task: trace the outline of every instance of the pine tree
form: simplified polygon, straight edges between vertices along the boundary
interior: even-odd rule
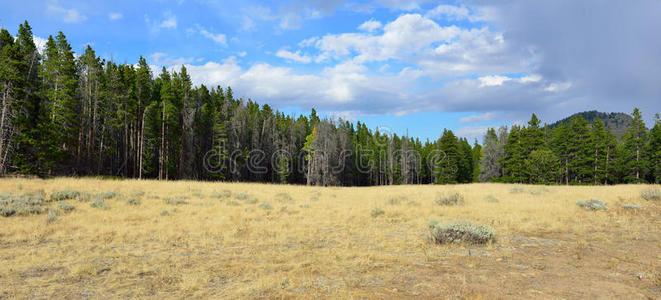
[[[558,127],[553,130],[551,140],[551,147],[554,153],[559,158],[561,166],[563,182],[568,185],[570,179],[569,170],[569,163],[571,154],[570,151],[570,144],[571,132],[569,126],[565,123],[561,123]]]
[[[503,179],[507,182],[512,182],[521,183],[525,181],[525,155],[523,146],[521,142],[521,129],[518,125],[514,125],[511,129],[504,147],[505,153],[504,157],[500,161],[503,167],[504,177]]]
[[[635,183],[643,182],[648,168],[649,162],[646,151],[648,140],[648,131],[643,121],[639,110],[636,107],[633,112],[633,117],[630,126],[622,137],[624,148],[623,158],[626,163],[624,165],[625,175],[624,179],[628,182]]]
[[[539,184],[548,184],[556,182],[561,171],[560,162],[556,155],[550,150],[545,149],[533,151],[525,161],[525,162],[528,167],[528,172],[530,183]]]
[[[598,118],[594,120],[592,127],[592,140],[594,144],[593,160],[593,172],[594,184],[605,183],[608,177],[608,165],[609,143],[609,135],[600,119]]]
[[[481,165],[480,163],[482,159],[482,146],[478,143],[476,138],[472,150],[472,177],[471,182],[479,182],[479,176],[481,172],[481,168],[480,170]]]
[[[650,166],[652,166],[652,177],[654,183],[661,183],[661,119],[658,113],[655,116],[655,124],[650,133],[649,154],[650,152]]]
[[[589,125],[585,119],[580,115],[572,118],[570,122],[570,136],[568,152],[569,152],[568,169],[569,169],[570,181],[576,183],[590,183],[594,181],[593,171],[594,172],[593,164],[594,160],[593,155],[594,151],[594,147],[590,130]]]
[[[439,149],[443,155],[442,159],[436,167],[436,183],[442,184],[457,183],[459,178],[460,163],[462,153],[460,152],[457,138],[451,130],[444,129],[443,134],[439,141]]]

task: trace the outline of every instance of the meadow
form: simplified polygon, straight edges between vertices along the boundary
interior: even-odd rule
[[[0,178],[0,207],[6,216],[0,216],[0,298],[342,298],[456,298],[479,299],[519,298],[610,298],[649,299],[661,297],[661,202],[658,185],[576,186],[544,186],[493,184],[384,186],[376,187],[312,187],[287,185],[177,181],[77,179],[72,178],[36,179]],[[430,238],[430,224],[465,221],[492,228],[495,237],[483,245],[461,241],[441,244]],[[592,199],[602,200],[605,210],[578,206]]]

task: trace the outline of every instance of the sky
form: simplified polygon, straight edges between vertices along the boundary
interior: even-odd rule
[[[38,43],[62,30],[76,52],[81,53],[89,43],[103,59],[134,64],[142,54],[158,76],[161,68],[178,69],[185,64],[195,85],[232,87],[234,95],[270,105],[288,114],[307,114],[313,107],[324,116],[365,122],[370,128],[436,140],[445,127],[470,140],[481,138],[488,127],[526,123],[533,112],[544,122],[551,123],[579,111],[628,112],[639,106],[649,126],[655,113],[661,111],[661,1],[540,0],[462,1],[397,0],[229,1],[202,0],[102,1],[75,1],[53,0],[19,1],[0,0],[0,25],[14,33],[24,20],[29,20]]]

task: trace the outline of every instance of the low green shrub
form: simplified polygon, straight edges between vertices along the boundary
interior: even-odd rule
[[[58,202],[57,207],[59,209],[65,212],[69,212],[74,210],[75,208],[76,207],[66,202]]]
[[[101,198],[97,198],[90,203],[90,207],[95,208],[105,209],[109,209],[104,200],[104,199]]]
[[[14,215],[19,215],[38,214],[42,213],[42,206],[44,202],[44,198],[43,194],[37,193],[27,193],[23,195],[18,195],[4,194],[0,195],[0,215],[6,217]]]
[[[95,195],[95,198],[100,198],[105,200],[115,198],[119,196],[119,193],[114,191],[108,191],[104,192],[98,193]]]
[[[126,200],[126,203],[130,205],[140,205],[141,203],[141,201],[135,198],[130,198]]]
[[[385,211],[383,209],[379,208],[373,208],[371,212],[371,216],[375,218],[384,214],[385,214]]]
[[[245,193],[238,193],[240,194],[236,194],[234,197],[239,200],[244,200],[249,198],[249,195]]]
[[[638,210],[642,209],[642,207],[638,205],[630,204],[623,204],[621,207],[626,210]]]
[[[243,203],[250,204],[256,204],[258,201],[259,200],[255,198],[251,198],[243,201],[245,202]]]
[[[210,196],[211,198],[224,199],[231,197],[232,194],[231,191],[227,190],[223,190],[222,192],[216,193],[212,193]]]
[[[165,216],[169,215],[169,212],[166,210],[162,210],[160,213],[161,216]]]
[[[597,210],[607,210],[607,207],[605,203],[599,200],[593,199],[591,199],[586,202],[581,200],[576,201],[576,204],[580,207],[585,209],[586,210],[596,211]]]
[[[463,205],[464,203],[464,198],[461,194],[455,193],[452,194],[439,196],[436,200],[436,203],[439,205],[449,206],[458,205]]]
[[[141,190],[137,190],[139,191],[135,191],[132,193],[131,194],[132,197],[141,197],[145,195],[145,192]]]
[[[661,200],[661,189],[654,188],[652,189],[648,189],[641,192],[641,197],[646,200],[654,200],[656,201]]]
[[[227,205],[234,206],[238,206],[242,205],[238,202],[233,200],[231,200],[227,202]]]
[[[80,194],[81,193],[75,190],[69,189],[57,192],[52,193],[50,197],[51,201],[57,201],[68,200],[77,198]]]
[[[495,232],[489,227],[473,223],[461,221],[456,221],[448,224],[441,225],[437,223],[429,223],[430,231],[430,237],[432,242],[440,244],[455,243],[484,244],[495,239]]]
[[[177,205],[188,204],[188,203],[184,197],[179,196],[177,197],[172,197],[164,198],[164,203],[170,205]]]
[[[271,210],[272,208],[272,207],[269,203],[265,202],[261,202],[263,203],[260,203],[258,207],[266,210]]]

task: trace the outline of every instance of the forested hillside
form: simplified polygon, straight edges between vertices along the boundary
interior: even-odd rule
[[[569,123],[573,117],[580,115],[582,117],[590,124],[592,125],[596,119],[601,119],[600,120],[604,125],[606,129],[610,131],[617,136],[620,137],[624,134],[631,123],[632,119],[630,115],[623,113],[607,113],[595,111],[587,111],[585,112],[577,113],[573,115],[549,125],[551,129],[558,127],[562,123]]]
[[[3,29],[0,33],[0,87],[2,102],[0,117],[0,174],[19,174],[43,176],[88,176],[101,175],[131,178],[221,180],[326,185],[366,185],[444,183],[466,183],[479,180],[512,182],[601,184],[627,182],[660,182],[661,175],[661,123],[658,118],[651,131],[647,129],[638,111],[634,111],[630,125],[619,142],[597,117],[592,128],[583,117],[577,116],[553,129],[542,127],[534,114],[527,127],[514,126],[488,130],[482,146],[457,137],[451,130],[444,130],[439,140],[427,141],[370,130],[364,123],[322,119],[312,110],[310,116],[289,116],[248,99],[236,99],[230,87],[193,86],[185,67],[172,72],[163,68],[159,74],[153,74],[142,56],[136,65],[120,64],[100,59],[89,45],[82,55],[75,56],[63,32],[50,37],[42,52],[36,48],[29,23],[24,22],[15,37]]]

